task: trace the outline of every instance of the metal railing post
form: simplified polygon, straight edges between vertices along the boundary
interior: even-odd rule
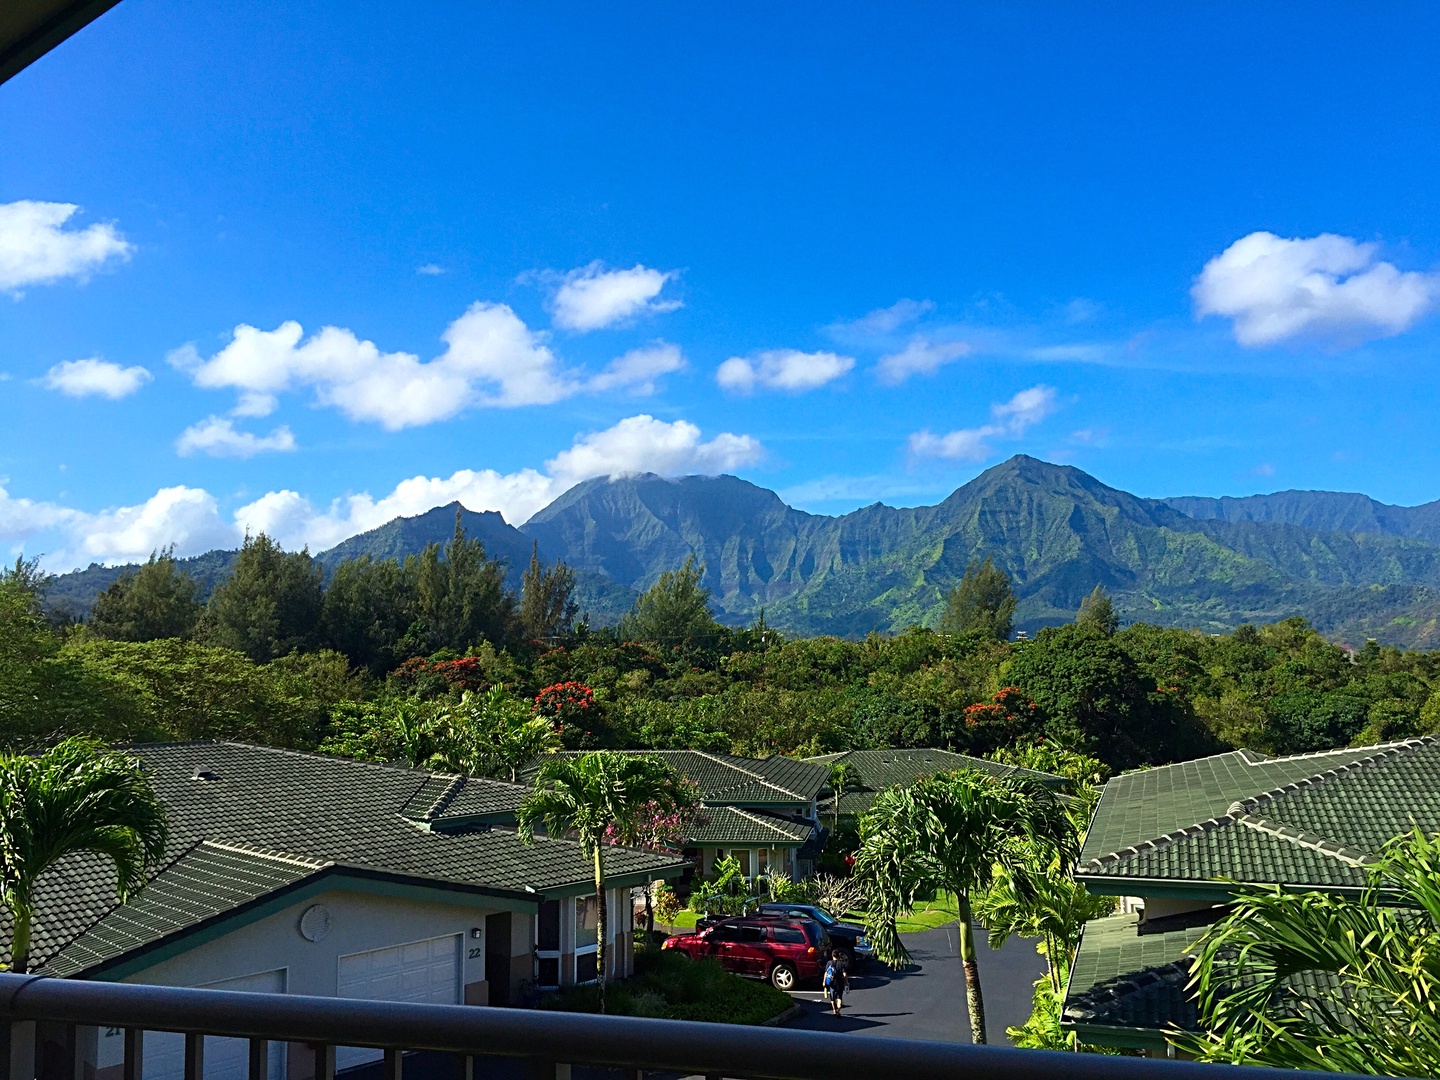
[[[403,1080],[403,1051],[395,1048],[387,1048],[384,1052],[384,1056],[382,1068],[382,1080]]]
[[[204,1080],[204,1035],[193,1033],[185,1034],[184,1059],[184,1080]]]
[[[315,1067],[313,1080],[334,1080],[335,1074],[335,1045],[327,1043],[315,1045],[314,1054]]]
[[[4,1020],[0,1022],[0,1080],[11,1080],[15,1021]]]
[[[250,1038],[248,1049],[248,1080],[268,1080],[269,1070],[269,1041],[262,1038]]]
[[[122,1080],[142,1080],[143,1070],[144,1029],[128,1027],[124,1031],[124,1054],[122,1070]]]
[[[39,1022],[36,1026],[36,1080],[81,1080],[77,1032],[75,1023],[55,1022]]]

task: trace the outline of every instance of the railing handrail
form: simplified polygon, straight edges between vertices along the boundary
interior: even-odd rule
[[[459,1005],[430,1005],[283,994],[251,993],[0,974],[0,1021],[36,1021],[330,1045],[520,1057],[538,1061],[775,1080],[868,1080],[897,1075],[910,1080],[952,1080],[965,1075],[997,1080],[1137,1080],[1162,1075],[1180,1080],[1215,1075],[1214,1067],[1187,1062],[1055,1052],[697,1022]],[[1232,1067],[1223,1072],[1224,1080],[1275,1080],[1274,1070]]]

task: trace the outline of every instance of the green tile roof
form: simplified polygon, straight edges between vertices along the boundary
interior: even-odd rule
[[[700,821],[686,838],[686,843],[692,845],[747,845],[757,847],[797,847],[806,843],[815,832],[815,828],[808,824],[792,821],[770,814],[727,806],[704,809]]]
[[[1155,881],[1177,887],[1188,883],[1236,881],[1328,889],[1358,889],[1366,883],[1364,867],[1384,843],[1417,825],[1429,832],[1440,830],[1440,739],[1428,738],[1328,754],[1258,761],[1240,752],[1112,779],[1100,800],[1076,877],[1111,892],[1133,879],[1133,891],[1143,894]],[[1109,847],[1118,840],[1130,841],[1124,848]],[[1196,790],[1188,791],[1179,786],[1188,780]],[[1206,814],[1186,820],[1180,815]],[[1143,833],[1159,824],[1163,830]]]
[[[440,774],[435,774],[428,778],[402,808],[401,814],[411,820],[442,827],[448,822],[463,820],[512,821],[529,790],[527,786],[486,779]]]
[[[128,925],[132,916],[161,934],[210,918],[216,905],[243,905],[262,886],[284,887],[293,871],[276,867],[313,865],[315,873],[344,871],[477,894],[498,894],[528,901],[590,887],[592,868],[575,842],[540,837],[534,845],[523,845],[512,831],[499,828],[430,829],[414,815],[428,813],[445,794],[474,799],[463,807],[493,806],[515,794],[481,780],[455,785],[456,778],[407,769],[233,743],[195,743],[136,747],[134,751],[150,773],[171,825],[170,845],[160,870],[121,915],[114,910],[114,871],[107,862],[86,853],[69,857],[39,879],[31,964],[41,968],[73,942],[79,951],[66,954],[66,964],[97,964],[148,931]],[[671,876],[688,865],[677,858],[621,848],[606,848],[607,871],[616,879],[631,874]],[[233,882],[216,884],[215,867],[242,862]],[[0,918],[1,956],[8,964],[8,917]],[[93,930],[90,944],[79,950],[79,938]],[[265,851],[290,862],[265,862]]]
[[[998,776],[1027,776],[1053,787],[1062,787],[1066,782],[1064,777],[937,749],[893,749],[852,751],[812,757],[806,760],[826,767],[836,763],[851,763],[859,770],[862,783],[841,793],[839,813],[857,815],[867,810],[880,792],[894,786],[908,785],[925,776],[974,768]],[[820,804],[822,817],[833,813],[834,796],[828,789]]]
[[[115,907],[45,964],[47,974],[66,976],[160,940],[174,932],[196,926],[316,875],[327,863],[203,841],[182,854],[129,903]]]
[[[808,807],[824,786],[828,777],[828,769],[809,761],[776,755],[761,759],[691,750],[661,750],[657,751],[622,751],[661,758],[679,773],[696,784],[706,805],[752,805]],[[531,763],[522,776],[532,780],[543,763],[542,759]]]
[[[1161,1042],[1165,1032],[1199,1029],[1198,1005],[1187,987],[1190,980],[1192,959],[1210,923],[1145,932],[1134,913],[1093,920],[1085,925],[1073,964],[1062,1012],[1062,1026],[1075,1029],[1085,1040],[1115,1044],[1115,1035],[1127,1031],[1142,1041]],[[1288,990],[1303,996],[1332,997],[1340,990],[1337,980],[1327,972],[1297,972],[1284,981]],[[1194,914],[1195,920],[1210,918],[1210,912]],[[1224,911],[1217,907],[1212,916],[1218,918]]]
[[[1189,957],[1208,927],[1197,926],[1156,933],[1138,934],[1138,916],[1131,914],[1093,920],[1086,924],[1072,966],[1062,1017],[1063,1024],[1161,1030],[1174,1026],[1193,1030],[1198,1024],[1198,1010],[1184,988],[1189,978]]]
[[[1082,851],[1081,862],[1138,844],[1225,814],[1234,802],[1375,754],[1378,747],[1366,747],[1272,759],[1256,751],[1244,750],[1133,772],[1111,779],[1104,788]]]

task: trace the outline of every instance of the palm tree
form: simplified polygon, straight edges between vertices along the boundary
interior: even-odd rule
[[[440,767],[467,774],[516,781],[519,770],[541,755],[557,751],[562,743],[551,719],[534,715],[528,704],[510,696],[502,686],[494,685],[484,696],[465,691],[456,705],[441,716],[442,728],[446,735],[436,761]]]
[[[1189,989],[1197,995],[1203,1034],[1179,1042],[1202,1060],[1369,1074],[1419,1076],[1440,1076],[1440,839],[1418,831],[1390,842],[1368,869],[1369,887],[1356,899],[1315,892],[1288,892],[1278,886],[1242,889],[1228,914],[1206,934],[1195,957]]]
[[[972,1042],[986,1042],[984,1007],[975,952],[971,895],[989,887],[998,868],[1008,872],[1026,894],[1034,887],[1028,870],[1039,852],[1047,853],[1067,872],[1076,855],[1075,833],[1064,807],[1054,794],[1028,777],[997,777],[978,771],[966,770],[924,778],[909,787],[883,791],[860,821],[860,847],[853,870],[869,897],[869,934],[877,956],[895,966],[910,961],[896,924],[897,916],[911,909],[919,896],[943,889],[955,894],[960,957],[963,965]]]
[[[833,822],[833,831],[838,832],[839,817],[840,811],[839,807],[841,795],[849,788],[860,787],[864,782],[861,772],[856,765],[850,762],[834,762],[829,765],[828,785],[833,794],[832,816]]]
[[[595,892],[598,914],[597,972],[600,1012],[605,1011],[607,913],[605,899],[604,851],[607,837],[634,835],[636,817],[654,806],[676,806],[679,777],[660,758],[607,751],[598,751],[549,761],[540,770],[533,790],[518,810],[518,834],[524,843],[533,843],[536,826],[542,826],[550,836],[575,835],[585,855],[593,861]]]
[[[1093,895],[1060,866],[1052,855],[1046,863],[1034,858],[1021,875],[1002,868],[997,872],[994,882],[974,904],[981,923],[988,930],[990,947],[997,950],[1013,935],[1039,939],[1039,950],[1046,957],[1049,988],[1056,997],[1063,993],[1068,977],[1069,967],[1084,924],[1090,920],[1114,913],[1115,897]]]
[[[168,836],[164,813],[139,762],[89,739],[71,738],[36,756],[17,754],[0,754],[0,902],[12,912],[11,971],[25,974],[28,966],[36,886],[42,875],[66,855],[89,851],[112,860],[117,872],[117,895],[122,903],[145,883],[146,871],[162,858]]]

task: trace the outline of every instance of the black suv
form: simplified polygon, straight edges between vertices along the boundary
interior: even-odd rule
[[[763,903],[748,917],[763,919],[810,919],[820,924],[830,939],[835,952],[848,953],[852,963],[873,959],[873,953],[862,926],[840,921],[820,907],[806,904]]]

